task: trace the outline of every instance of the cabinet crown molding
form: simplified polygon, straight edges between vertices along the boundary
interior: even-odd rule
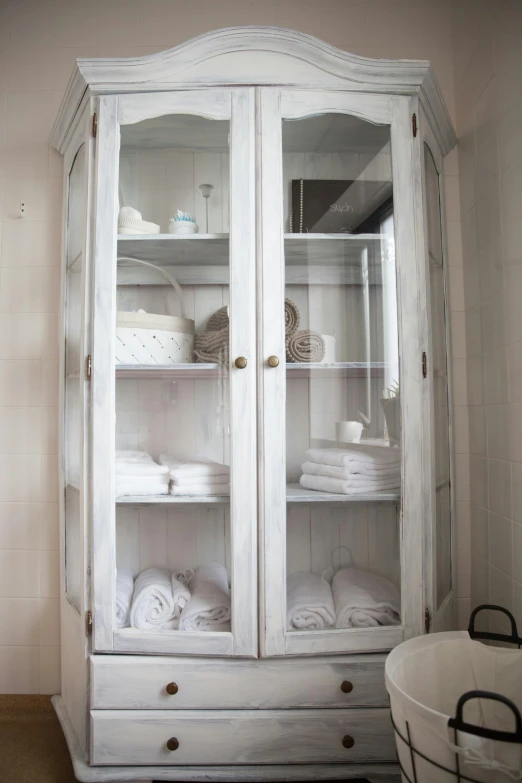
[[[134,58],[79,58],[70,80],[51,137],[51,145],[63,154],[77,113],[91,96],[110,94],[164,91],[224,85],[240,85],[290,86],[295,88],[343,90],[416,96],[424,109],[443,154],[447,154],[456,143],[456,136],[430,62],[425,60],[402,60],[372,59],[351,54],[304,33],[275,27],[246,26],[221,29],[204,34],[166,51]]]

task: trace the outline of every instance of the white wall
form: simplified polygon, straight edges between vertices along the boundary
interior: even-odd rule
[[[471,565],[471,591],[473,604],[489,602],[501,605],[515,612],[518,622],[522,626],[522,244],[522,97],[520,93],[520,76],[522,65],[522,3],[516,0],[491,0],[487,2],[459,3],[455,10],[455,37],[462,44],[454,50],[458,109],[460,186],[467,335],[467,392],[469,407],[470,480],[472,560]]]
[[[50,693],[59,691],[58,547],[56,465],[57,382],[60,212],[61,208],[61,158],[47,146],[49,133],[76,56],[135,56],[167,48],[208,30],[231,25],[271,24],[303,30],[347,50],[372,57],[432,58],[451,113],[454,114],[453,61],[450,2],[439,0],[215,0],[0,0],[0,195],[1,213],[0,300],[0,693]],[[448,160],[448,202],[450,223],[455,370],[458,403],[466,403],[460,363],[464,360],[464,308],[459,237],[456,154]],[[460,493],[459,514],[464,534],[458,539],[463,562],[469,562],[469,541],[465,522],[469,517],[469,490]],[[458,448],[463,452],[459,474],[466,488],[467,440],[458,429]],[[463,617],[467,610],[469,567],[459,585]],[[26,202],[26,216],[19,220],[19,203]]]

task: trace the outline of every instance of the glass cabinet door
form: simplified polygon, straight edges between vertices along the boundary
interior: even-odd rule
[[[399,342],[398,265],[412,261],[404,240],[403,226],[413,225],[411,170],[401,170],[410,140],[402,137],[396,119],[407,104],[390,109],[389,99],[267,91],[263,105],[263,190],[262,194],[263,236],[264,317],[263,340],[265,539],[265,598],[263,625],[264,654],[303,653],[385,649],[401,641],[411,617],[405,617],[403,596],[417,562],[404,562],[404,446],[413,425],[402,417],[411,387],[403,384],[403,367],[409,360]]]
[[[141,652],[256,655],[257,649],[256,603],[255,362],[255,293],[253,173],[254,150],[253,95],[246,89],[119,96],[117,113],[114,99],[101,100],[98,129],[100,193],[109,190],[108,200],[98,207],[96,268],[101,292],[95,314],[94,394],[99,403],[93,426],[97,445],[94,484],[100,482],[103,500],[95,514],[94,534],[111,567],[94,575],[101,606],[94,616],[96,648]],[[96,338],[104,356],[96,353]]]

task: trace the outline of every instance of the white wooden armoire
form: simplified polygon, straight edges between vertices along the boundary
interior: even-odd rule
[[[302,33],[274,28],[241,27],[211,32],[166,52],[132,59],[79,59],[53,131],[52,144],[64,157],[63,303],[61,504],[62,600],[62,694],[54,700],[80,781],[385,779],[398,771],[383,672],[386,652],[410,636],[452,626],[455,609],[453,539],[450,370],[442,186],[442,161],[456,138],[428,61],[374,60],[353,56]],[[115,627],[115,569],[194,569],[210,561],[225,564],[231,581],[231,631],[151,631]],[[299,571],[331,575],[346,564],[388,578],[400,592],[400,624],[305,631],[290,627],[286,610],[286,577]],[[186,311],[200,335],[212,313],[229,304],[229,361],[159,365],[115,363],[117,310],[178,315],[179,298],[157,269],[123,259],[145,260],[167,271],[181,285]],[[363,421],[363,438],[373,443],[401,445],[401,487],[348,494],[302,488],[299,482],[306,449],[339,446],[336,422]],[[115,449],[204,456],[231,466],[231,496],[115,496]],[[327,337],[321,361],[285,361],[285,296],[299,307],[300,328]],[[140,210],[143,219],[160,225],[160,234],[118,235],[117,218],[122,204]],[[167,232],[177,208],[194,215],[200,232],[189,236]],[[206,201],[201,184],[213,185]]]

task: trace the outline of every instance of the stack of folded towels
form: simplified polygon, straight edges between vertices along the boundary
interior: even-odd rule
[[[116,451],[115,462],[115,497],[132,496],[167,495],[169,490],[169,472],[168,468],[153,461],[151,455],[143,451]]]
[[[162,454],[159,459],[160,465],[169,471],[169,478],[171,482],[170,494],[175,495],[201,496],[212,495],[222,496],[230,494],[230,467],[226,465],[202,458],[193,458],[189,460],[181,459],[170,455]]]
[[[129,569],[118,569],[116,581],[116,610],[115,623],[117,628],[132,627],[142,630],[156,631],[173,630],[196,631],[230,631],[231,611],[231,604],[227,570],[222,564],[210,563],[200,567],[195,572],[188,568],[185,572],[171,572],[166,569],[152,567],[140,572],[135,581]]]
[[[377,574],[354,568],[343,568],[334,575],[331,586],[324,578],[316,574],[303,572],[290,575],[287,580],[287,629],[308,631],[323,630],[334,627],[340,629],[383,626],[400,624],[400,598],[398,590],[390,580]]]
[[[330,493],[353,494],[385,490],[394,490],[400,488],[401,478],[401,453],[399,448],[354,443],[341,449],[335,448],[314,448],[306,450],[306,460],[302,465],[303,474],[300,479],[301,486],[305,488]]]

